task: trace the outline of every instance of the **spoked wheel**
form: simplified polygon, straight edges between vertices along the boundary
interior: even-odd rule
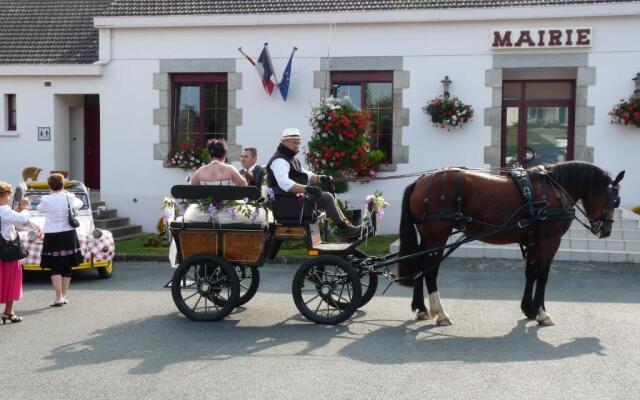
[[[299,311],[310,321],[321,324],[337,324],[349,319],[362,302],[360,279],[359,274],[353,266],[340,257],[329,255],[320,255],[304,262],[297,271],[294,277],[292,287],[292,293],[295,304]]]
[[[172,296],[175,303],[180,312],[190,319],[198,321],[217,321],[227,316],[237,306],[240,290],[238,277],[233,266],[218,256],[204,254],[200,254],[188,258],[179,265],[174,274],[171,285]]]
[[[260,280],[260,276],[258,267],[254,266],[234,265],[234,268],[239,280],[240,289],[239,300],[237,306],[245,304],[251,300],[256,295]],[[226,305],[226,300],[215,296],[213,300],[217,305],[222,306]]]

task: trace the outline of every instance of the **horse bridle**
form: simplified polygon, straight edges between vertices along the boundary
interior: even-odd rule
[[[615,221],[613,219],[606,217],[610,209],[614,209],[620,207],[619,185],[611,183],[607,188],[607,197],[605,205],[599,218],[595,219],[595,220],[588,217],[590,225],[591,225],[590,230],[594,235],[600,232],[604,226],[604,223],[612,223]]]

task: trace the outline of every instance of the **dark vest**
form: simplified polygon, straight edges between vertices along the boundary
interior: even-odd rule
[[[306,185],[308,181],[308,175],[301,170],[301,166],[299,160],[295,158],[296,153],[285,146],[280,144],[272,157],[269,161],[267,165],[268,186],[276,192],[285,192],[278,185],[274,174],[271,168],[271,165],[274,160],[278,158],[282,158],[288,162],[290,167],[289,174],[289,178],[295,182],[302,185]]]

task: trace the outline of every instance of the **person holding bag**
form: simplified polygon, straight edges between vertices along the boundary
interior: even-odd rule
[[[0,181],[0,300],[0,304],[5,304],[4,312],[1,317],[3,324],[9,323],[18,323],[23,320],[13,312],[13,302],[21,299],[23,295],[22,286],[22,268],[20,260],[25,255],[20,245],[19,238],[15,229],[14,224],[23,225],[29,221],[30,214],[26,209],[29,205],[29,201],[25,199],[22,200],[17,211],[11,210],[8,204],[12,189],[11,185],[5,182]]]
[[[79,265],[83,262],[80,245],[75,228],[79,226],[78,222],[75,218],[75,211],[83,206],[83,202],[72,194],[64,191],[65,180],[63,175],[55,173],[50,175],[47,181],[52,194],[43,196],[37,208],[38,212],[45,216],[43,248],[41,254],[41,262],[40,267],[51,269],[51,279],[56,298],[49,306],[58,307],[68,303],[67,294],[71,279],[72,268]]]

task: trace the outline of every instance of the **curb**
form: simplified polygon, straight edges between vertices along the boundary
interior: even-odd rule
[[[118,254],[114,256],[114,261],[119,262],[168,262],[168,256],[160,255],[156,255]],[[265,264],[276,264],[299,265],[308,259],[308,257],[290,256],[285,256],[283,257],[279,256],[272,260],[265,260]]]

